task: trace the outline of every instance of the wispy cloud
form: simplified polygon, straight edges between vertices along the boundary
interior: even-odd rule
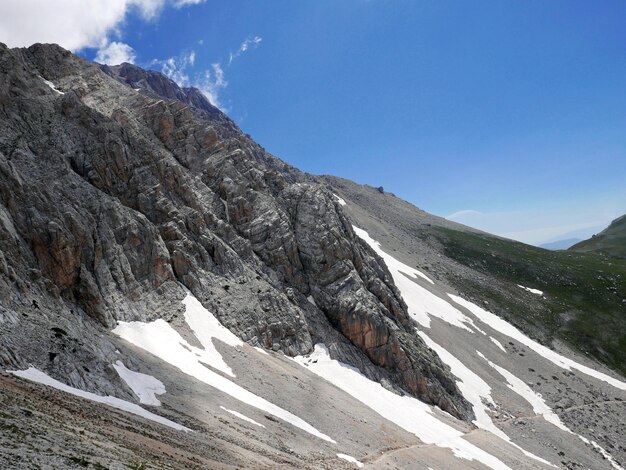
[[[250,50],[256,49],[262,41],[262,37],[258,36],[253,36],[255,37],[250,37],[244,40],[237,51],[233,53],[232,51],[229,55],[229,60],[228,65],[232,64],[233,61],[244,53]]]
[[[211,64],[210,68],[200,72],[191,72],[195,64],[196,54],[194,50],[161,61],[157,60],[153,61],[151,65],[160,65],[162,72],[181,86],[186,87],[192,86],[198,88],[209,100],[213,105],[226,112],[228,111],[221,100],[221,94],[228,85],[221,62],[215,62]],[[237,51],[229,53],[229,58],[227,66],[230,66],[234,60],[246,52],[257,48],[262,41],[261,36],[250,36],[243,41]],[[204,40],[200,40],[197,44],[202,45]]]
[[[211,66],[212,71],[206,70],[203,76],[200,80],[196,81],[195,86],[208,98],[210,102],[223,111],[227,112],[227,110],[220,101],[220,93],[229,85],[225,78],[223,69],[219,63],[213,63]]]
[[[194,5],[199,4],[204,2],[206,0],[178,0],[176,1],[175,1],[174,5],[178,8],[189,5]]]
[[[102,64],[113,65],[117,65],[125,62],[134,63],[136,57],[135,50],[127,44],[120,42],[115,42],[115,41],[104,45],[99,49],[95,58],[95,61]]]
[[[195,65],[196,53],[192,50],[162,61],[157,60],[153,61],[151,65],[160,65],[163,73],[182,87],[196,87],[206,96],[213,105],[226,112],[225,106],[220,102],[220,94],[228,85],[225,75],[220,63],[215,63],[211,64],[211,68],[202,72],[191,72],[190,70]]]

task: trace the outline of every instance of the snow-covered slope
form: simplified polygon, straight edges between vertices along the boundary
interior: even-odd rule
[[[185,323],[174,327],[163,321],[119,323],[114,332],[120,339],[121,355],[132,354],[134,363],[144,363],[145,372],[133,372],[119,361],[113,366],[145,405],[160,405],[155,394],[188,424],[188,428],[125,401],[74,390],[34,369],[12,372],[17,376],[111,406],[180,430],[194,430],[200,440],[207,425],[214,426],[213,418],[245,433],[246,445],[255,442],[272,447],[281,441],[288,441],[293,465],[362,467],[431,468],[484,468],[499,469],[575,467],[575,462],[587,468],[624,468],[613,452],[622,444],[612,436],[599,436],[594,429],[572,430],[567,423],[567,413],[562,419],[556,411],[564,411],[529,381],[529,370],[536,377],[550,376],[559,390],[598,390],[607,402],[619,403],[626,398],[626,382],[541,345],[493,313],[438,286],[437,282],[390,256],[363,229],[354,230],[384,258],[411,312],[418,311],[415,334],[420,335],[451,369],[464,396],[472,405],[476,416],[472,427],[410,396],[401,396],[362,375],[358,370],[331,357],[332,353],[324,344],[316,344],[314,353],[290,359],[280,354],[260,352],[244,343],[228,331],[190,292],[183,301]],[[190,435],[183,432],[178,439],[190,440]],[[258,466],[271,465],[264,458]],[[145,356],[135,354],[141,350],[151,354]]]

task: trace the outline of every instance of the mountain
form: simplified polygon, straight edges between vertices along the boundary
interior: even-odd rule
[[[540,248],[551,250],[560,250],[567,249],[581,241],[580,239],[576,238],[565,238],[567,239],[562,239],[546,243],[539,245]]]
[[[602,254],[607,256],[626,259],[626,214],[612,221],[608,227],[599,233],[586,240],[580,242],[569,248],[573,251]]]
[[[54,45],[35,45],[25,49],[0,48],[0,442],[1,468],[389,468],[619,468],[626,460],[622,437],[626,433],[624,308],[626,263],[582,253],[553,253],[500,238],[430,215],[388,192],[335,177],[307,175],[268,153],[194,88],[181,88],[163,75],[128,64],[112,67],[89,63]]]

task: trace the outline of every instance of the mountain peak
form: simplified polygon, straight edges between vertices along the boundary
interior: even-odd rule
[[[131,63],[124,63],[122,64],[113,66],[105,65],[100,65],[101,69],[107,74],[111,76],[134,89],[143,90],[153,93],[164,98],[177,100],[183,103],[191,105],[205,112],[211,116],[222,115],[221,111],[210,102],[207,97],[196,88],[192,87],[181,87],[175,82],[159,71],[144,69]]]

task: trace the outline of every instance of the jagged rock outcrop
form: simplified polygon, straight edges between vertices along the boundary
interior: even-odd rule
[[[0,326],[4,339],[0,344],[0,363],[5,367],[37,363],[54,373],[55,368],[73,369],[64,375],[75,385],[103,391],[121,385],[117,379],[99,383],[98,374],[110,374],[112,348],[105,333],[119,321],[165,319],[175,323],[186,287],[219,317],[220,321],[244,340],[291,355],[308,353],[317,341],[327,342],[333,355],[354,365],[368,376],[407,391],[464,419],[472,417],[471,408],[460,394],[449,371],[413,331],[413,323],[384,263],[354,232],[341,208],[324,184],[269,155],[195,89],[182,89],[162,75],[127,64],[115,67],[92,65],[53,44],[10,50],[0,44]],[[75,367],[77,355],[91,367]],[[62,328],[65,333],[46,333],[52,327]],[[32,342],[40,334],[39,345]]]

